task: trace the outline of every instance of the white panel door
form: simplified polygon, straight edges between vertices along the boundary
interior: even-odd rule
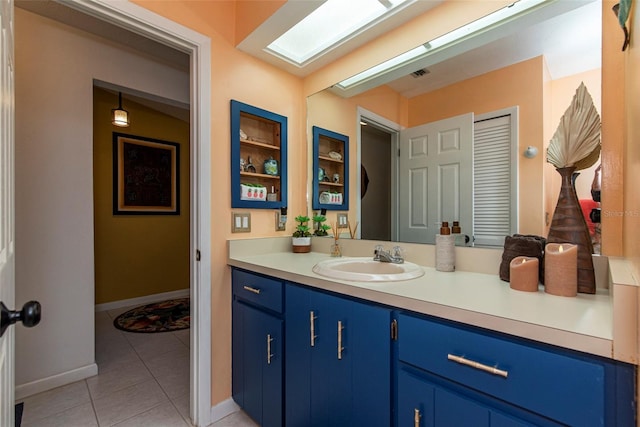
[[[13,0],[1,0],[0,17],[0,299],[9,309],[13,309],[15,300],[14,291],[15,284],[14,265],[14,152],[14,81],[13,32]],[[0,338],[0,426],[14,426],[14,328],[10,326]]]
[[[434,244],[440,221],[448,221],[450,226],[453,221],[459,221],[463,234],[472,235],[473,140],[473,113],[458,116],[404,130],[400,132],[399,191],[399,241]]]

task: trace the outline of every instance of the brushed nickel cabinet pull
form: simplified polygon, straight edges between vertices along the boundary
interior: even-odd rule
[[[342,345],[342,332],[344,328],[342,324],[342,321],[338,321],[337,325],[338,340],[337,353],[337,357],[340,361],[342,358],[342,351],[345,349]]]
[[[272,357],[274,356],[271,351],[271,343],[273,340],[273,339],[269,333],[267,336],[267,364],[270,364],[271,362]]]
[[[419,409],[414,409],[414,427],[420,427],[420,420],[422,416],[420,413]]]
[[[508,371],[503,370],[477,362],[467,359],[461,356],[451,355],[453,354],[448,354],[447,359],[463,365],[487,372],[494,375],[500,376],[506,378],[508,377]]]
[[[259,295],[260,293],[260,289],[259,289],[245,285],[243,288],[244,289],[248,291]]]
[[[313,347],[315,346],[315,338],[317,338],[317,335],[315,335],[315,321],[317,318],[314,313],[314,311],[310,311],[310,346]]]

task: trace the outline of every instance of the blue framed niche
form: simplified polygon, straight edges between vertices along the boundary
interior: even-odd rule
[[[313,210],[323,209],[344,211],[349,209],[349,178],[348,157],[349,137],[345,135],[315,126],[313,128]]]
[[[235,100],[231,100],[231,208],[274,209],[287,207],[287,117],[256,107]]]

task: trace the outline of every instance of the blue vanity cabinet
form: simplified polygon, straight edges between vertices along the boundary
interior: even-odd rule
[[[344,211],[349,209],[349,137],[329,130],[315,126],[312,128],[313,134],[313,201],[312,206],[315,211],[323,209]]]
[[[231,208],[277,209],[287,206],[287,117],[231,99]]]
[[[391,423],[391,341],[390,334],[391,310],[287,283],[285,293],[286,324],[285,329],[286,376],[285,395],[285,421],[287,426],[350,426],[359,425],[388,427]]]
[[[235,402],[255,421],[260,425],[266,427],[270,426],[279,427],[283,425],[283,370],[284,354],[282,306],[283,283],[275,279],[240,270],[234,269],[232,275],[233,300],[232,305],[232,395]]]
[[[455,323],[401,312],[398,316],[398,425],[441,426],[453,425],[502,426],[523,425],[634,426],[635,367],[627,364],[535,343]],[[406,424],[417,409],[420,413],[420,423]]]

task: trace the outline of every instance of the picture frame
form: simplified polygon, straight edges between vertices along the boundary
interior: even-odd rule
[[[113,215],[180,215],[179,169],[180,161],[179,155],[180,147],[178,143],[145,137],[113,132]]]

